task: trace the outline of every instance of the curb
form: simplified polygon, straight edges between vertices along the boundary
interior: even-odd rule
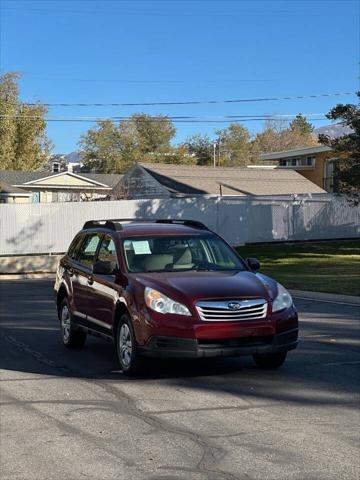
[[[55,282],[55,272],[51,273],[32,273],[10,274],[0,274],[0,281],[4,280],[8,281],[9,280],[42,280],[40,279],[47,280],[54,280]]]
[[[295,298],[306,300],[310,300],[321,301],[332,303],[339,303],[353,305],[360,305],[360,296],[355,296],[349,295],[315,292],[299,290],[290,290],[291,295]]]

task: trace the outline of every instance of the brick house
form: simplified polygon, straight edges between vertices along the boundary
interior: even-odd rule
[[[297,172],[307,179],[314,183],[321,188],[331,193],[335,191],[334,180],[335,163],[337,159],[332,149],[323,145],[316,146],[289,150],[278,152],[265,153],[261,154],[260,159],[262,163],[275,165],[283,169],[292,170]]]

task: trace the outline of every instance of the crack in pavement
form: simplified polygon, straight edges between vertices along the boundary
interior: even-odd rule
[[[15,397],[7,392],[2,392],[2,396],[10,398],[12,402],[6,402],[1,405],[8,404],[6,405],[12,404],[17,405],[25,410],[38,416],[44,417],[56,424],[59,429],[71,435],[80,436],[93,445],[112,456],[120,460],[127,466],[134,466],[134,462],[119,454],[118,450],[106,447],[104,449],[103,440],[92,434],[75,427],[66,422],[60,420],[54,416],[37,409],[31,404],[36,402],[28,402],[20,401]],[[57,404],[62,402],[53,402]]]
[[[135,406],[132,397],[125,393],[123,390],[114,388],[113,386],[108,384],[104,385],[101,381],[95,381],[98,385],[108,393],[112,394],[120,400],[126,400],[133,416],[140,419],[148,425],[160,430],[187,438],[193,441],[202,451],[201,457],[195,466],[198,473],[206,473],[209,480],[241,480],[241,478],[232,474],[229,472],[225,472],[215,468],[216,463],[223,459],[227,452],[222,448],[210,443],[209,438],[203,435],[192,432],[190,430],[172,426],[168,422],[140,409]],[[242,479],[251,479],[246,473],[243,473]]]
[[[103,384],[104,380],[89,379],[72,369],[64,365],[60,365],[33,349],[28,345],[19,341],[13,335],[4,335],[4,339],[14,347],[33,357],[36,361],[58,370],[65,374],[72,375],[76,375],[83,383],[87,383],[93,386],[95,384],[109,394],[115,397],[118,401],[111,404],[115,411],[121,411],[126,414],[137,418],[158,431],[162,431],[175,435],[186,438],[193,442],[200,450],[200,457],[193,471],[206,476],[208,480],[251,480],[250,476],[243,471],[241,478],[231,473],[220,470],[216,468],[216,464],[225,457],[227,453],[224,449],[213,444],[209,441],[210,437],[195,433],[187,429],[172,426],[166,420],[157,418],[156,414],[152,414],[144,411],[135,406],[134,399],[120,388],[115,388],[109,384]],[[84,435],[88,441],[94,444],[99,448],[103,448],[103,443],[104,439],[101,439],[101,446],[98,438],[94,435],[80,430],[56,418],[51,415],[40,412],[32,405],[28,403],[20,401],[15,397],[8,395],[14,403],[37,414],[44,416],[53,421],[62,429],[73,435]],[[109,454],[123,461],[125,465],[132,466],[132,462],[127,459],[122,457],[117,450],[107,447],[104,450]],[[71,402],[71,399],[65,402]]]
[[[172,414],[183,413],[189,413],[205,411],[223,411],[227,410],[246,411],[262,408],[266,408],[278,405],[274,404],[262,404],[264,405],[259,405],[237,406],[223,406],[205,407],[190,409],[192,408],[186,409],[167,410],[151,411],[146,411],[147,414],[154,415]]]

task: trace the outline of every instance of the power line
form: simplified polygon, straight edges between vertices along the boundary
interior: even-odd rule
[[[289,115],[264,115],[254,116],[250,115],[246,116],[238,116],[234,115],[214,117],[193,117],[189,116],[177,117],[166,116],[160,117],[155,116],[144,119],[139,119],[136,121],[143,122],[151,121],[156,122],[165,122],[169,120],[175,123],[230,123],[238,121],[243,122],[273,120],[291,120],[297,116],[293,114]],[[44,119],[48,122],[81,122],[96,123],[102,121],[125,121],[132,120],[132,117],[123,117],[117,116],[115,117],[48,117]],[[9,119],[20,119],[24,118],[31,119],[43,119],[43,117],[38,115],[0,115],[0,118]],[[314,121],[327,119],[323,114],[307,114],[305,118]]]
[[[281,101],[304,99],[341,96],[355,95],[355,92],[338,92],[336,93],[326,93],[310,95],[275,97],[253,98],[231,99],[226,100],[188,101],[151,102],[140,102],[118,103],[40,103],[43,105],[49,107],[117,107],[140,106],[160,106],[183,105],[205,105],[214,104],[245,103],[258,102]],[[24,102],[25,105],[33,106],[39,104],[39,102]]]
[[[147,115],[146,122],[148,119],[158,121],[165,121],[169,119],[179,120],[190,119],[210,119],[214,120],[219,119],[240,119],[244,118],[265,119],[282,119],[295,118],[298,114],[271,114],[249,115],[242,115],[229,115],[207,116],[179,116],[157,115]],[[103,120],[107,119],[120,120],[126,120],[133,119],[133,116],[111,116],[109,117],[80,116],[76,117],[70,117],[72,118],[88,120]],[[43,118],[43,115],[28,115],[19,114],[15,115],[0,115],[3,118]],[[324,113],[305,113],[304,116],[309,117],[315,117],[324,116]],[[50,117],[48,118],[58,119],[62,117]],[[137,119],[141,121],[141,118]]]

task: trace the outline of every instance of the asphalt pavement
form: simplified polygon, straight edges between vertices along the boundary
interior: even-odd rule
[[[83,351],[68,351],[61,345],[51,282],[40,280],[0,281],[0,374],[1,378],[0,443],[0,479],[5,480],[236,480],[331,480],[358,480],[360,476],[360,347],[360,306],[311,299],[295,298],[300,317],[300,343],[298,349],[290,353],[286,364],[276,372],[256,369],[250,357],[188,361],[149,361],[147,370],[141,378],[127,379],[117,368],[112,344],[90,336]]]

